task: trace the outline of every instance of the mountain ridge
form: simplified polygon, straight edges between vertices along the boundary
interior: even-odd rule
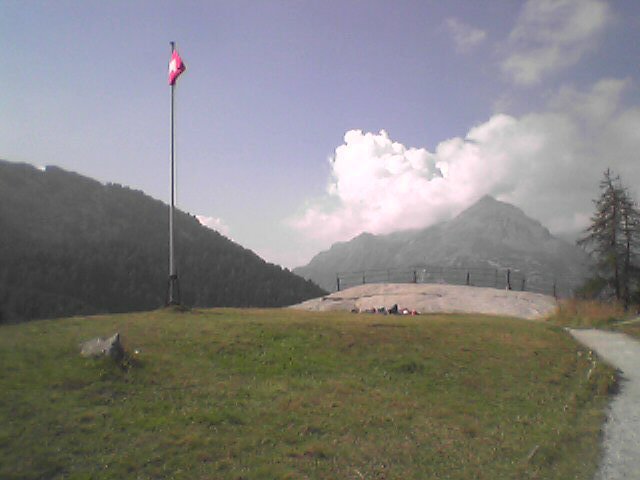
[[[0,321],[16,321],[83,314],[112,313],[154,309],[164,305],[168,275],[168,205],[139,191],[113,183],[104,184],[88,177],[53,166],[40,169],[28,164],[0,160]],[[280,267],[266,262],[253,252],[233,242],[219,233],[201,225],[194,216],[176,209],[175,221],[176,253],[183,303],[190,306],[213,307],[284,306],[324,294],[323,290]]]
[[[336,275],[341,272],[379,270],[427,265],[448,267],[485,268],[500,268],[511,269],[531,275],[561,277],[573,288],[580,284],[586,275],[589,265],[589,258],[582,250],[552,235],[547,228],[538,221],[529,217],[518,207],[486,195],[450,221],[439,223],[423,229],[399,231],[384,235],[361,234],[349,241],[337,243],[317,255],[306,265],[293,269],[294,273],[313,281],[330,292],[336,288]]]

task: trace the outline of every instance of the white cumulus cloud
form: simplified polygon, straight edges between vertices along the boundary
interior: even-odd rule
[[[465,53],[470,51],[482,43],[487,37],[486,31],[473,27],[455,18],[448,18],[445,22],[445,26],[452,37],[456,46],[456,50],[461,53]]]
[[[594,48],[597,39],[611,18],[610,8],[603,0],[528,0],[524,6],[508,40],[507,53],[501,65],[502,70],[517,84],[528,86],[539,83],[544,76],[575,64],[588,52]]]
[[[586,225],[602,173],[608,166],[620,174],[627,185],[640,185],[640,167],[634,162],[640,147],[640,108],[621,108],[621,98],[629,82],[624,80],[604,79],[585,92],[569,88],[562,89],[543,112],[527,114],[520,117],[499,114],[470,129],[466,135],[441,141],[432,152],[424,148],[411,148],[394,141],[386,131],[376,133],[349,130],[331,160],[331,175],[325,196],[308,205],[302,214],[290,222],[296,229],[325,244],[347,240],[364,231],[381,234],[404,229],[421,228],[452,217],[487,193],[514,203],[558,233],[572,233]]]
[[[200,223],[202,225],[218,232],[225,236],[230,237],[230,229],[228,225],[220,218],[208,216],[200,215],[196,215],[196,218]]]

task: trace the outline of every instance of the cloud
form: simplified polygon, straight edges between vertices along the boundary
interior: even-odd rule
[[[608,5],[600,0],[528,0],[524,6],[514,28],[510,34],[507,46],[507,53],[501,65],[502,70],[516,84],[527,86],[539,83],[543,77],[562,69],[576,64],[588,52],[594,48],[599,35],[605,28],[611,17]]]
[[[482,43],[487,38],[487,33],[481,29],[477,29],[460,21],[455,18],[448,18],[445,22],[445,27],[451,35],[456,46],[456,50],[461,53],[467,53]]]
[[[487,193],[514,203],[558,233],[568,233],[584,227],[589,217],[602,172],[609,166],[629,185],[640,184],[640,168],[632,161],[640,147],[640,108],[621,108],[622,94],[629,84],[627,80],[605,79],[584,92],[569,88],[562,89],[544,111],[517,117],[499,114],[470,129],[465,136],[448,139],[439,143],[433,152],[423,148],[410,148],[392,140],[387,131],[376,133],[349,130],[331,160],[331,175],[325,196],[310,204],[290,223],[300,232],[327,245],[352,238],[364,231],[379,234],[405,229],[422,228],[452,217]],[[577,102],[574,108],[567,109],[567,103]]]
[[[254,252],[259,256],[269,262],[291,270],[296,267],[308,263],[310,259],[317,251],[317,250],[306,251],[306,248],[302,247],[292,249],[284,250],[277,248],[271,248],[265,247],[255,249]]]
[[[609,119],[614,113],[619,103],[622,95],[631,85],[631,79],[616,79],[610,78],[601,80],[594,85],[590,91],[586,92],[582,92],[571,86],[563,86],[555,96],[551,99],[551,107],[557,111],[561,111],[570,112],[574,118],[578,118],[595,126],[602,126],[599,122]]]
[[[196,215],[196,219],[200,222],[200,224],[206,227],[216,231],[227,237],[231,236],[230,235],[230,227],[220,218],[213,217],[201,215]]]

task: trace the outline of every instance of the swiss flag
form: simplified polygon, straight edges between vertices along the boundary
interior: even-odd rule
[[[181,73],[185,71],[186,67],[178,53],[177,50],[173,50],[169,66],[168,81],[169,85],[174,85],[177,79]]]

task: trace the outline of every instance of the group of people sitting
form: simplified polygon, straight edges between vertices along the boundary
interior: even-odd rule
[[[374,308],[361,310],[359,308],[355,308],[350,311],[353,313],[360,313],[379,314],[388,315],[386,314],[397,315],[419,315],[419,312],[415,310],[411,310],[407,308],[399,308],[397,304],[395,304],[388,309],[385,307]]]

